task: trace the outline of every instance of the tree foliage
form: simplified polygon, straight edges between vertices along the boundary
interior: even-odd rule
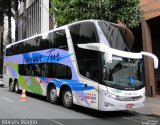
[[[132,27],[137,27],[142,20],[143,19],[142,12],[140,9],[139,2],[139,0],[51,0],[51,7],[50,11],[54,13],[55,17],[55,19],[58,25],[63,25],[72,22],[76,20],[91,19],[100,19],[109,21],[114,22],[121,22],[128,26],[129,27],[134,28]]]

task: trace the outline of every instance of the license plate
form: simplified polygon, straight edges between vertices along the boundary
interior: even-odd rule
[[[134,104],[128,104],[127,103],[126,108],[133,108],[134,106]]]

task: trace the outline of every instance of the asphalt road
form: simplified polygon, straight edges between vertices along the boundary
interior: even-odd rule
[[[27,101],[25,102],[21,102],[19,101],[21,97],[21,93],[16,93],[10,92],[8,88],[0,88],[0,125],[53,125],[160,125],[160,118],[146,116],[132,112],[123,111],[111,112],[102,112],[78,106],[74,106],[74,108],[72,109],[67,109],[65,108],[61,105],[55,105],[48,102],[45,97],[44,97],[29,93],[27,93]]]

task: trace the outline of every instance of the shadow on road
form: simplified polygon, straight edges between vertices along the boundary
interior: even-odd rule
[[[76,111],[75,112],[90,116],[92,117],[105,119],[106,117],[106,119],[111,118],[126,117],[130,117],[138,115],[132,112],[126,111],[107,111],[109,112],[105,111],[98,111],[96,110],[83,107],[82,106],[74,105],[75,106],[71,109],[68,110]],[[39,95],[27,92],[26,95],[29,97],[39,100],[44,101],[49,103],[47,99],[46,98],[46,97]],[[23,92],[21,91],[18,93],[20,94]],[[58,104],[62,106],[62,103]],[[9,91],[8,89],[7,91]]]
[[[99,111],[92,109],[87,108],[75,105],[73,109],[74,111],[85,114],[92,116],[93,117],[106,119],[104,118],[112,118],[123,117],[127,117],[134,116],[137,114],[127,111]]]
[[[40,100],[45,101],[47,102],[47,98],[46,97],[41,95],[35,94],[28,92],[26,92],[26,96],[28,96],[32,98]],[[23,91],[18,92],[21,94],[22,92]]]

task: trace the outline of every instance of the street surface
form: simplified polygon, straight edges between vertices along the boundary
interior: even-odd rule
[[[160,118],[155,118],[150,116],[146,116],[132,112],[123,111],[111,112],[101,112],[86,108],[78,106],[74,106],[74,108],[72,109],[67,109],[62,106],[63,105],[55,105],[48,102],[45,97],[44,97],[29,93],[27,93],[27,101],[25,102],[21,102],[19,101],[21,97],[21,93],[14,93],[9,91],[9,88],[0,88],[0,125],[12,124],[19,124],[32,125],[36,124],[41,125],[160,125]]]

